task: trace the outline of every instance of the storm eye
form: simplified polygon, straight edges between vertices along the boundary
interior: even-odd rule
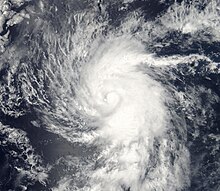
[[[109,104],[111,104],[118,103],[120,99],[119,97],[121,97],[115,92],[110,92],[109,94],[108,92],[104,99],[104,101],[108,103]]]

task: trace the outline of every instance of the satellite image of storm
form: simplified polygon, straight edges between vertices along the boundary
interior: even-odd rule
[[[220,0],[0,0],[0,191],[220,191]]]

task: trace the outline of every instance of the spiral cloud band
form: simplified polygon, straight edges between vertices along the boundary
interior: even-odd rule
[[[211,191],[220,190],[220,165],[219,156],[220,134],[219,130],[220,122],[220,19],[220,0],[169,1],[139,0],[72,0],[60,1],[0,0],[0,162],[0,190],[41,190],[64,191]]]
[[[101,167],[95,169],[91,174],[91,178],[90,182],[91,190],[140,190],[175,190],[183,187],[187,184],[188,174],[188,153],[185,148],[173,150],[180,155],[185,154],[179,158],[173,160],[175,164],[171,164],[170,157],[167,153],[171,151],[170,145],[175,146],[175,140],[167,140],[168,134],[166,133],[171,125],[169,121],[169,115],[165,105],[168,100],[168,94],[162,86],[156,81],[152,79],[138,67],[141,64],[146,64],[147,55],[142,44],[131,39],[128,38],[111,40],[98,48],[93,58],[82,69],[80,81],[80,85],[77,91],[77,98],[84,113],[92,118],[97,126],[96,133],[96,144],[103,148],[99,158]],[[180,160],[184,160],[183,166]],[[155,163],[152,168],[152,160]]]

